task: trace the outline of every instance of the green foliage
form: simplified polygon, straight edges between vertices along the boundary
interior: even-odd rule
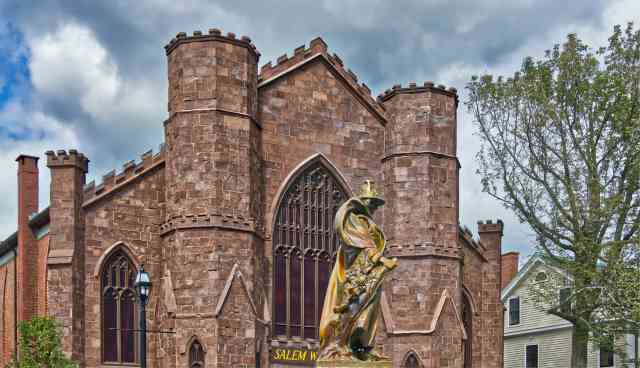
[[[574,324],[573,366],[582,366],[586,363],[587,339],[639,328],[640,297],[637,285],[640,280],[638,248],[640,221],[640,32],[630,23],[625,29],[616,25],[607,46],[594,50],[571,33],[563,45],[557,45],[540,59],[525,58],[519,71],[510,78],[486,76],[472,78],[467,86],[468,94],[465,104],[476,120],[482,145],[477,157],[484,191],[499,200],[535,232],[540,250],[548,264],[560,270],[572,280],[570,297],[563,304],[558,301],[557,290],[549,288],[540,292],[547,310]]]
[[[55,319],[48,317],[35,317],[28,321],[23,321],[19,323],[19,359],[14,358],[9,364],[7,368],[68,368],[77,367],[77,365],[67,358],[62,351],[60,334]]]

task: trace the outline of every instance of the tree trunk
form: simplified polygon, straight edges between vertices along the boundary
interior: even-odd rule
[[[582,323],[578,323],[574,325],[572,336],[571,368],[587,368],[588,354],[588,344],[589,330]]]

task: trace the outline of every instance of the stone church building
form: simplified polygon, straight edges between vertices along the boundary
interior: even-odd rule
[[[211,29],[208,33],[178,34],[165,48],[168,61],[168,116],[163,125],[166,139],[158,153],[146,152],[141,158],[103,176],[102,183],[85,183],[89,159],[75,150],[47,151],[45,164],[51,174],[49,208],[38,209],[38,157],[22,155],[16,159],[19,188],[18,231],[0,244],[0,367],[10,359],[16,343],[16,322],[37,315],[53,315],[62,325],[64,350],[83,367],[139,366],[138,303],[132,280],[142,263],[154,282],[147,311],[148,367],[282,367],[312,365],[317,352],[319,315],[338,242],[332,220],[340,203],[358,191],[364,180],[372,180],[387,202],[375,218],[387,235],[387,257],[398,257],[399,265],[384,286],[377,342],[381,351],[393,359],[395,367],[502,368],[501,242],[503,222],[478,222],[478,241],[459,222],[459,164],[456,144],[458,99],[456,90],[432,83],[397,85],[375,98],[319,37],[257,70],[260,54],[249,38]]]

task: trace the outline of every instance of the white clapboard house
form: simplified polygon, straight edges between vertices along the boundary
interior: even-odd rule
[[[570,290],[566,287],[571,281],[562,271],[548,265],[538,256],[534,255],[519,270],[503,288],[501,295],[501,299],[505,309],[504,318],[504,368],[569,368],[571,359],[571,347],[572,325],[564,319],[547,313],[536,301],[534,290],[535,283],[546,281],[549,276],[556,281],[558,298],[565,298]],[[627,352],[624,359],[606,348],[600,348],[594,345],[589,347],[589,368],[615,367],[620,368],[636,368],[635,359],[638,355],[638,335],[627,335],[620,337],[616,343]]]

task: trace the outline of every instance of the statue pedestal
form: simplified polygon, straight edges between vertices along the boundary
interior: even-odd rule
[[[392,368],[392,361],[316,361],[315,367],[334,368],[358,368],[362,367],[373,368]]]

